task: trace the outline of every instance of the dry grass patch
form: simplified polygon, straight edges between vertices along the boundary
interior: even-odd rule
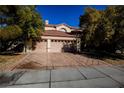
[[[104,61],[108,63],[114,65],[118,65],[116,66],[120,65],[124,65],[124,60],[120,59],[113,60],[111,59],[105,59]]]
[[[5,71],[3,70],[7,70],[5,69],[12,65],[16,63],[20,60],[25,56],[27,55],[24,54],[17,54],[13,55],[0,55],[0,70]]]

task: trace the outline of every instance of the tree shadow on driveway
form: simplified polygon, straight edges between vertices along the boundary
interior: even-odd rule
[[[8,85],[13,85],[25,72],[26,71],[22,71],[20,72],[1,72],[0,75],[0,87],[4,87]]]

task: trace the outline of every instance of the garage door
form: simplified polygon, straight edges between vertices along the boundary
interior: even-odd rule
[[[51,40],[50,52],[71,52],[73,49],[72,45],[72,41],[66,40]]]
[[[61,40],[51,40],[50,51],[51,52],[62,52],[63,46],[63,41]]]
[[[43,40],[40,42],[38,42],[34,51],[34,52],[38,53],[45,52],[52,52],[50,53],[55,52],[69,52],[73,50],[71,47],[71,45],[72,41],[64,40]]]
[[[39,53],[43,52],[47,52],[47,40],[42,40],[41,42],[37,42],[36,46],[33,52]]]

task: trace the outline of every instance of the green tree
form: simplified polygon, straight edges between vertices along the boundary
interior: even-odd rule
[[[26,42],[31,39],[33,42],[37,42],[35,41],[40,40],[40,37],[43,30],[44,32],[44,25],[41,17],[37,11],[36,10],[36,6],[0,6],[0,27],[1,25],[0,30],[1,28],[0,33],[2,33],[0,37],[1,39],[2,37],[1,42],[2,46],[5,47],[4,45],[10,44],[8,43],[9,42],[16,41],[17,39],[18,38],[23,44],[24,42],[25,47],[27,46]],[[6,44],[3,44],[4,41],[8,41]],[[5,49],[3,49],[3,51],[7,50],[7,48]]]
[[[105,9],[106,10],[100,11],[95,9],[89,8],[87,8],[85,13],[80,18],[80,28],[82,29],[83,33],[81,38],[82,40],[82,44],[81,48],[84,49],[84,48],[94,50],[98,50],[110,52],[114,52],[119,49],[119,50],[123,50],[124,48],[124,16],[123,18],[124,12],[124,7],[122,6],[110,6]]]
[[[81,36],[82,42],[81,46],[82,44],[82,48],[88,47],[86,48],[90,47],[89,48],[93,47],[93,43],[95,31],[97,27],[97,26],[102,14],[102,11],[99,11],[95,9],[91,8],[86,8],[85,13],[84,15],[80,16],[80,26],[83,31],[82,38]]]

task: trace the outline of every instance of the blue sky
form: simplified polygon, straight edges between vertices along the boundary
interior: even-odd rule
[[[71,26],[75,26],[78,27],[79,23],[79,19],[80,15],[81,15],[83,14],[86,7],[89,7],[85,5],[39,5],[41,6],[37,6],[36,10],[39,12],[43,19],[44,20],[49,20],[49,23],[52,24],[56,24],[65,23]],[[89,6],[95,8],[99,10],[103,10],[108,6],[102,5],[93,5],[95,6],[91,5],[93,6]]]

